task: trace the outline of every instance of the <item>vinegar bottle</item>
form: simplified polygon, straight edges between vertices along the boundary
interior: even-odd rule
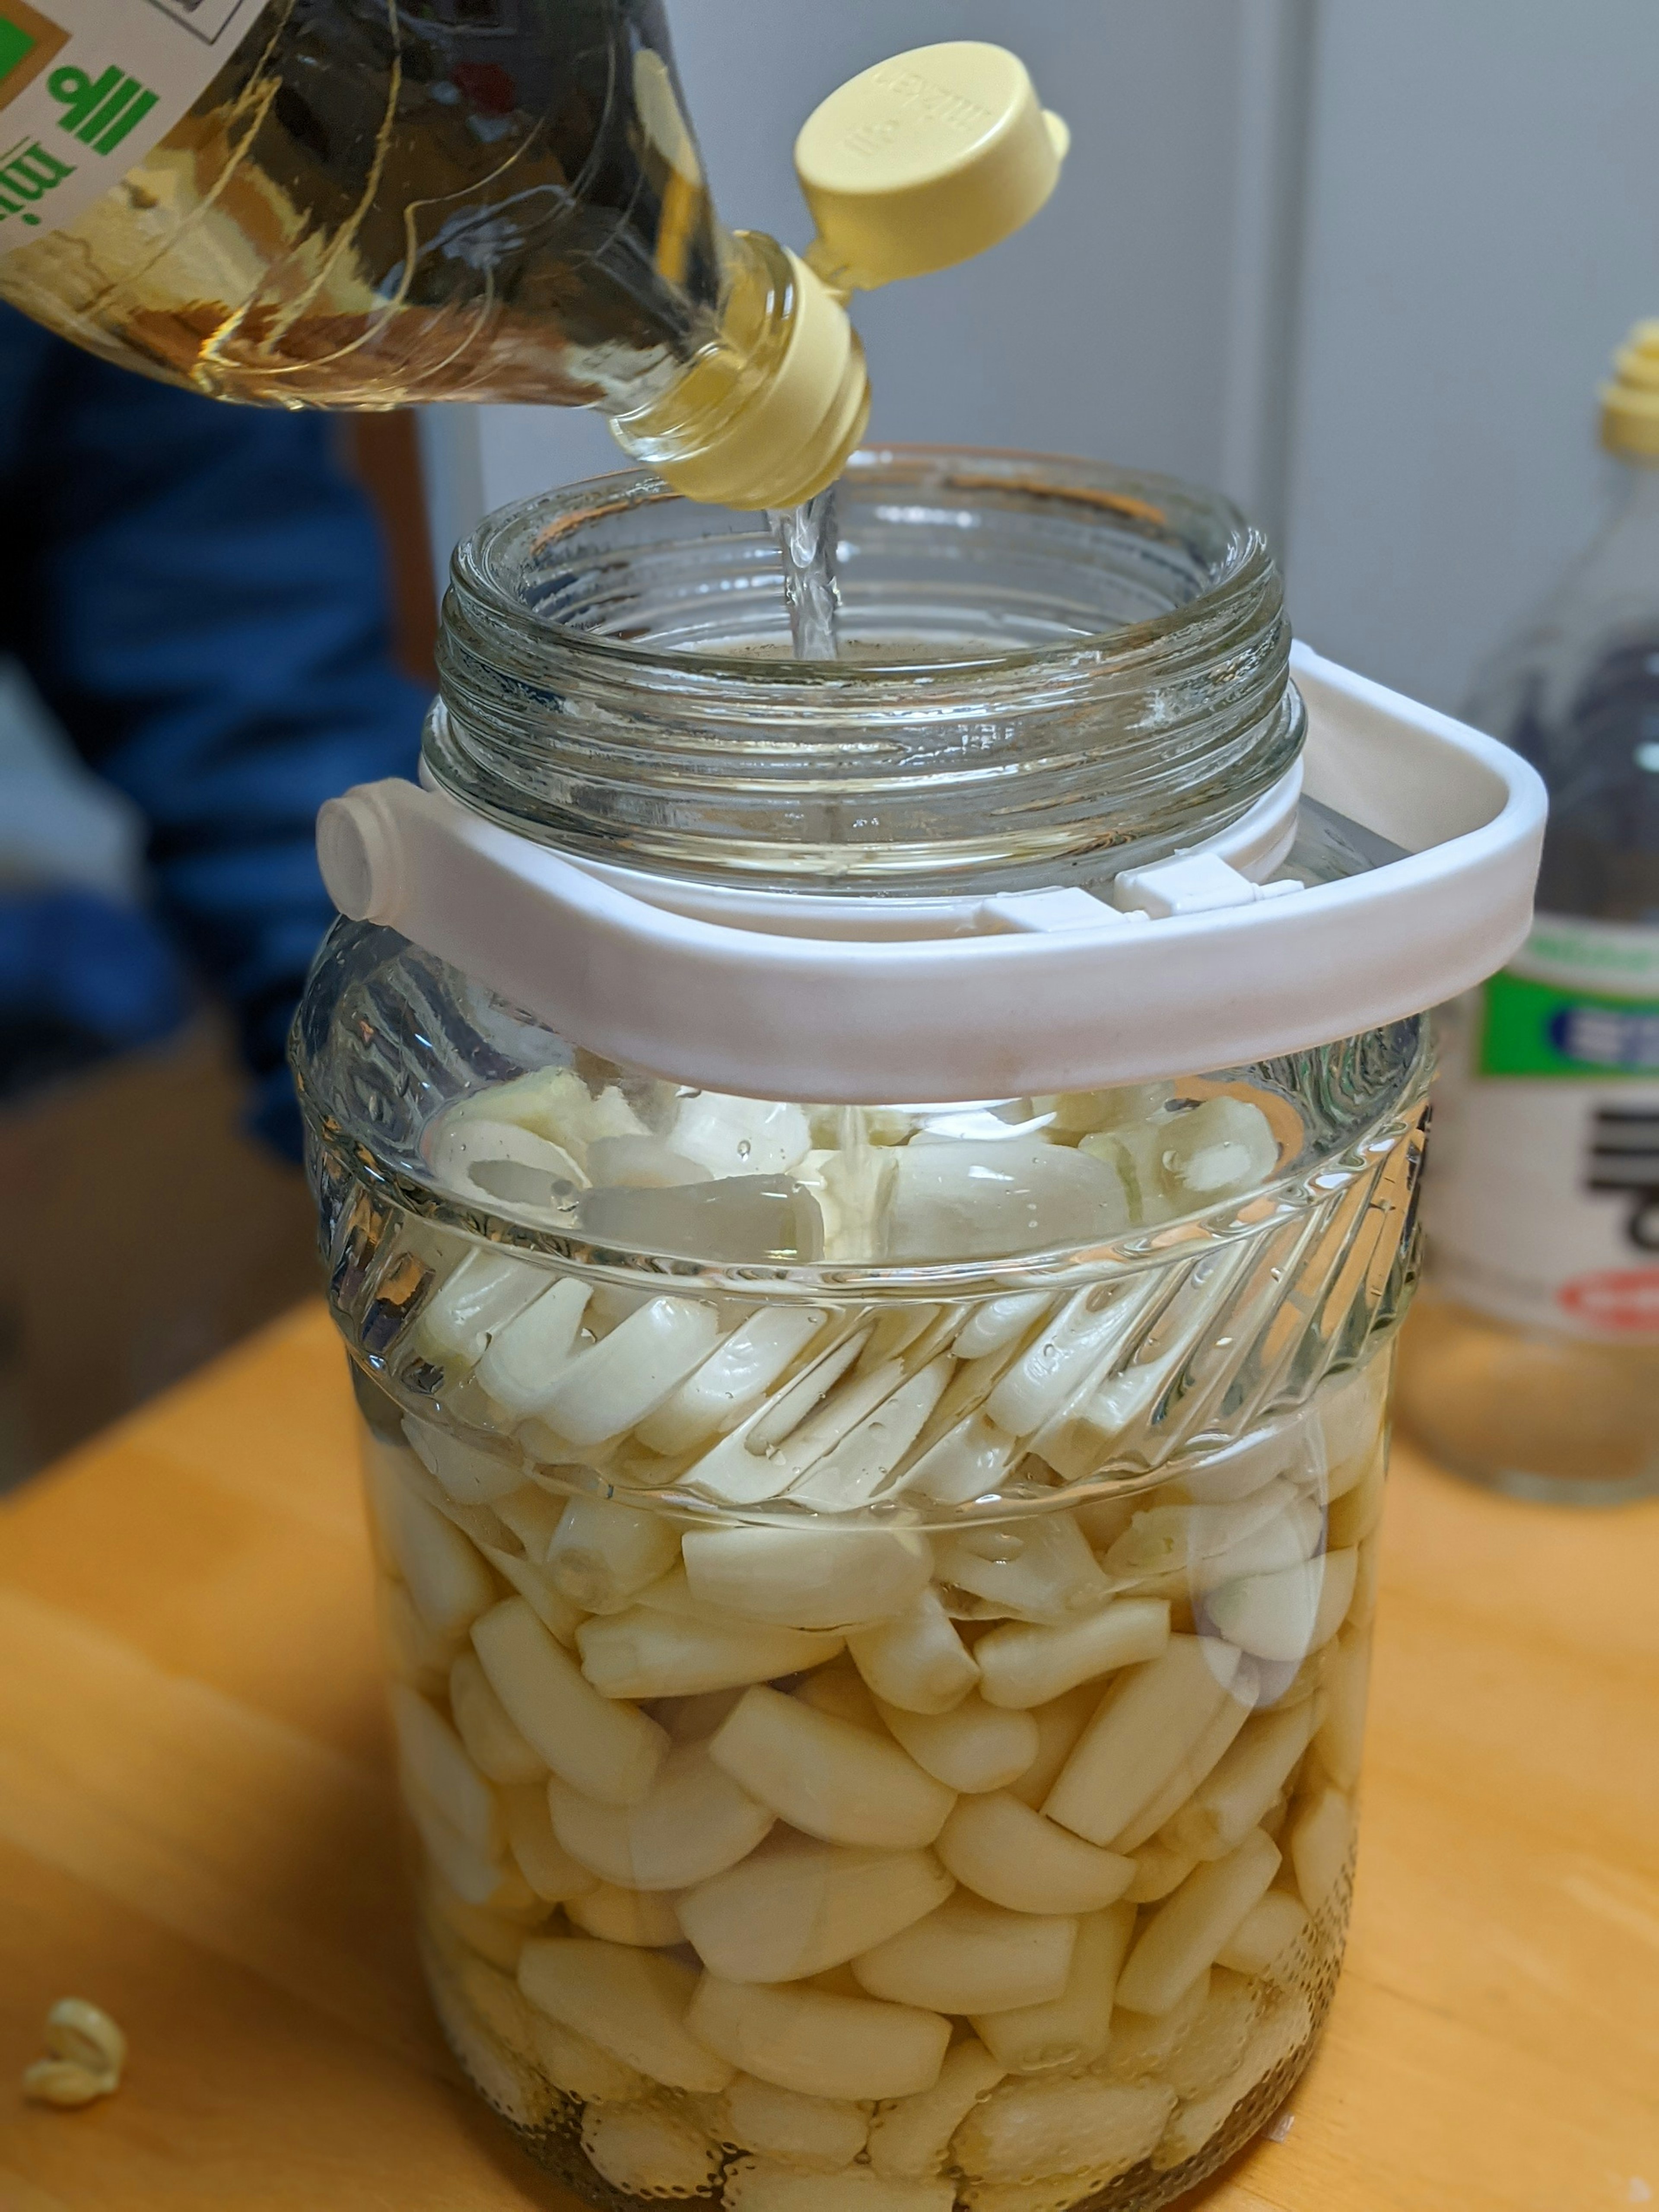
[[[697,495],[746,505],[804,498],[836,474],[868,414],[863,357],[840,303],[800,261],[768,237],[726,232],[714,216],[656,0],[87,0],[64,10],[74,30],[9,0],[0,27],[0,127],[19,150],[0,167],[0,295],[58,332],[112,360],[224,399],[374,409],[448,398],[596,405],[670,475],[683,462],[708,481]],[[763,435],[764,400],[788,418],[792,452]]]
[[[1522,1497],[1597,1504],[1659,1492],[1659,321],[1632,331],[1602,397],[1602,441],[1624,465],[1617,510],[1535,621],[1480,680],[1467,718],[1518,749],[1541,773],[1552,795],[1534,930],[1520,956],[1479,990],[1442,1011],[1435,1132],[1425,1192],[1430,1279],[1402,1347],[1400,1417],[1434,1455],[1462,1473]]]
[[[0,298],[103,357],[224,399],[371,410],[447,398],[594,405],[608,416],[623,445],[689,496],[742,507],[792,507],[832,482],[866,425],[870,399],[862,354],[843,306],[849,289],[964,259],[1022,224],[1049,195],[1064,152],[1064,128],[1041,110],[1023,64],[1001,49],[964,40],[918,51],[868,70],[818,110],[819,156],[800,168],[821,230],[809,258],[718,222],[673,70],[660,0],[0,0]]]

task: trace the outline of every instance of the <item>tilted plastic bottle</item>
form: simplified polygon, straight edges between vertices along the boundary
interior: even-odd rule
[[[623,445],[690,496],[744,507],[793,506],[835,478],[868,418],[864,356],[844,310],[848,289],[966,258],[1025,222],[1053,189],[1065,143],[1012,55],[963,41],[883,63],[831,97],[856,109],[817,174],[830,221],[807,262],[762,234],[726,231],[714,212],[676,79],[660,0],[52,0],[0,2],[0,298],[104,357],[225,399],[370,410],[444,398],[593,405],[605,412]],[[915,249],[852,268],[835,231],[856,234],[861,209],[880,248],[902,231]]]
[[[1626,466],[1617,510],[1536,619],[1479,681],[1468,719],[1516,747],[1541,772],[1551,794],[1535,928],[1522,953],[1485,986],[1443,1012],[1435,1139],[1425,1189],[1431,1291],[1407,1336],[1400,1398],[1401,1416],[1435,1453],[1461,1472],[1525,1497],[1597,1504],[1659,1492],[1659,321],[1634,329],[1602,393],[1602,442]]]

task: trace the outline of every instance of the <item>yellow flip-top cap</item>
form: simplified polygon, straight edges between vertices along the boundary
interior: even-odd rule
[[[1602,444],[1610,450],[1625,456],[1659,464],[1659,319],[1638,322],[1614,357],[1614,380],[1601,387]]]
[[[1024,64],[1006,50],[984,42],[951,41],[913,50],[871,67],[830,94],[809,118],[796,142],[794,164],[819,234],[807,258],[837,289],[869,289],[964,262],[1020,228],[1044,204],[1054,187],[1070,138],[1063,121],[1042,109]]]

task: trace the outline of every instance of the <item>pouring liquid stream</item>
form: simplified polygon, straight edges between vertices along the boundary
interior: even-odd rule
[[[838,621],[840,598],[836,567],[837,533],[835,487],[833,483],[797,507],[768,510],[768,519],[781,550],[793,658],[802,660],[833,660],[839,657]]]

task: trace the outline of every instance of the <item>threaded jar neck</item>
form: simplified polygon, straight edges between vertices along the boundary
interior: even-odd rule
[[[1303,743],[1279,575],[1261,535],[1224,501],[1168,479],[1050,457],[898,448],[856,454],[837,491],[844,657],[835,663],[790,659],[778,549],[761,517],[694,505],[644,474],[610,477],[499,511],[457,550],[439,647],[441,694],[426,732],[428,771],[463,803],[572,854],[680,877],[770,888],[923,896],[1095,882],[1217,833],[1283,776]]]

